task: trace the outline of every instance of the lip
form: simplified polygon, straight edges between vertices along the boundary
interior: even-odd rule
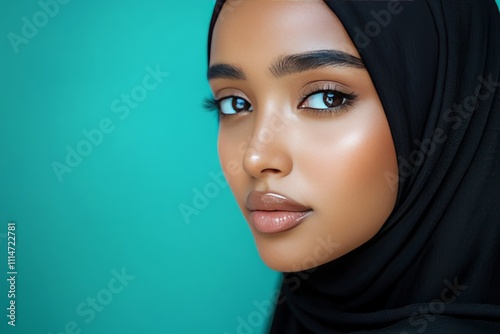
[[[269,192],[262,192],[252,191],[246,199],[246,208],[251,211],[250,218],[251,222],[256,230],[265,233],[275,233],[285,231],[295,227],[304,221],[304,219],[312,213],[312,209],[301,204],[280,194]]]

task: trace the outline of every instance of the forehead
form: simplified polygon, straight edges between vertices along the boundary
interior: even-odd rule
[[[337,17],[322,0],[242,0],[238,1],[228,1],[223,7],[213,31],[211,53],[210,57],[211,63],[233,63],[241,61],[258,63],[263,62],[269,63],[273,59],[284,54],[299,53],[314,50],[321,50],[330,49],[343,51],[355,56],[360,56],[342,24]]]

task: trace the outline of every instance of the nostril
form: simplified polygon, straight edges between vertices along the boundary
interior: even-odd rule
[[[281,171],[281,170],[273,168],[266,168],[261,171],[261,173],[270,173],[274,174],[282,172]]]

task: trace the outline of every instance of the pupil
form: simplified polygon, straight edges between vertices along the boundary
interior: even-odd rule
[[[240,98],[236,98],[238,99],[233,99],[233,107],[234,109],[239,111],[244,110],[244,109],[246,105],[245,100],[244,100]]]
[[[339,103],[343,102],[338,100],[340,99],[333,93],[335,92],[328,92],[324,94],[324,98],[323,99],[325,104],[329,107],[335,107],[336,102],[341,102]]]

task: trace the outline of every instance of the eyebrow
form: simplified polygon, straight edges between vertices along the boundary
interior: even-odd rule
[[[279,57],[272,65],[270,68],[271,73],[278,78],[288,75],[309,70],[311,70],[323,67],[350,67],[363,69],[364,65],[361,59],[339,50],[318,50],[314,51],[289,55]]]
[[[366,69],[361,59],[345,52],[337,50],[316,50],[302,53],[281,56],[276,59],[269,68],[274,77],[279,78],[292,74],[306,71],[324,67],[347,67],[361,69]],[[242,70],[235,66],[227,64],[215,64],[209,67],[207,74],[208,80],[216,79],[220,78],[225,79],[246,80],[246,76]]]
[[[246,77],[242,70],[232,65],[226,64],[217,64],[210,66],[207,75],[208,80],[216,79],[218,78],[229,79],[242,80],[246,80]]]

